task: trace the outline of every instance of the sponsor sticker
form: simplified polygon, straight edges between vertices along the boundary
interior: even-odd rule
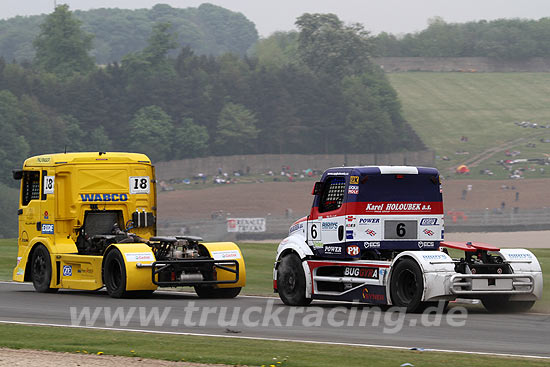
[[[17,272],[16,275],[24,275],[24,269],[22,268],[17,268]]]
[[[443,260],[447,259],[446,255],[442,254],[430,254],[426,255],[422,255],[424,259],[429,260]]]
[[[117,193],[108,194],[108,193],[101,194],[97,193],[96,194],[90,193],[92,194],[80,194],[81,201],[86,202],[124,202],[128,201],[128,194],[122,193],[121,194]]]
[[[299,223],[294,225],[289,229],[289,233],[292,233],[297,231],[303,229],[303,223]]]
[[[321,248],[323,247],[323,243],[319,241],[315,241],[314,243],[313,241],[313,246],[316,248]]]
[[[155,258],[153,254],[145,252],[146,253],[126,253],[125,256],[127,262],[132,262],[151,261],[155,261]]]
[[[67,276],[68,277],[72,276],[72,266],[70,265],[64,265],[63,268],[63,276]]]
[[[213,251],[211,252],[212,256],[215,260],[228,260],[239,259],[241,258],[240,254],[238,250],[225,250],[221,251]]]
[[[432,236],[434,235],[434,232],[428,229],[424,229],[423,232],[425,234],[431,237]]]
[[[376,241],[365,241],[364,244],[364,248],[367,249],[372,248],[370,249],[380,248],[381,244],[380,242]]]
[[[356,195],[359,194],[359,186],[355,185],[350,185],[348,188],[348,194]]]
[[[359,225],[375,224],[379,224],[380,222],[380,218],[361,218],[359,221]]]
[[[362,298],[367,301],[380,302],[385,302],[385,295],[383,294],[377,294],[373,292],[369,292],[369,290],[366,286],[362,291]]]
[[[329,231],[337,230],[338,226],[338,223],[336,222],[322,222],[322,230]]]
[[[17,265],[19,265],[20,261],[21,263],[22,258],[23,257],[17,257]]]
[[[338,246],[325,246],[324,248],[324,252],[327,254],[341,254],[342,252],[342,247]]]
[[[532,259],[532,255],[528,253],[509,253],[508,256],[512,259]]]
[[[420,222],[420,225],[425,226],[430,226],[437,225],[438,223],[438,219],[436,218],[422,218]]]
[[[345,267],[344,272],[344,276],[347,276],[363,278],[378,279],[379,273],[378,269],[376,268],[362,267]]]
[[[432,209],[432,203],[404,203],[391,202],[387,203],[367,203],[365,209],[366,212],[379,213],[386,213],[391,212],[407,214],[416,214],[429,213],[433,210],[439,210],[440,202],[436,202],[437,205]]]
[[[346,239],[354,239],[354,231],[352,230],[346,230]]]
[[[355,184],[355,185],[359,184],[359,176],[350,176],[350,184]]]
[[[360,249],[359,246],[355,245],[350,245],[347,247],[347,251],[348,255],[353,256],[355,256],[359,254],[360,253]]]
[[[364,232],[368,235],[372,237],[376,236],[376,232],[375,231],[371,229],[368,229]]]
[[[42,224],[41,231],[42,234],[54,234],[54,224]]]
[[[418,247],[422,249],[423,248],[431,247],[435,247],[435,243],[431,241],[418,241]]]

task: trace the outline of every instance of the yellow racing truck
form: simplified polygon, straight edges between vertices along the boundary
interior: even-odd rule
[[[230,298],[237,296],[246,281],[244,258],[238,246],[231,242],[203,243],[201,238],[189,236],[157,236],[157,220],[156,185],[154,169],[149,158],[144,154],[95,152],[91,153],[66,153],[35,156],[27,159],[22,170],[13,171],[14,179],[20,180],[19,227],[17,264],[13,272],[13,280],[19,282],[32,282],[37,292],[54,292],[59,289],[98,290],[105,287],[109,295],[115,298],[150,295],[159,287],[193,286],[199,297]]]

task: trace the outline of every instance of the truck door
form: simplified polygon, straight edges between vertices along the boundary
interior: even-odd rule
[[[312,245],[316,247],[323,247],[325,255],[344,255],[343,244],[345,241],[345,208],[343,204],[346,185],[346,176],[331,176],[326,179],[318,200],[318,207],[314,208],[316,212],[311,214],[318,219],[309,222],[308,237],[313,241]]]
[[[41,185],[42,177],[40,169],[26,168],[22,174],[22,180],[20,192],[20,207],[18,212],[19,230],[19,236],[18,241],[20,246],[27,246],[32,238],[40,236],[42,232],[41,209]]]

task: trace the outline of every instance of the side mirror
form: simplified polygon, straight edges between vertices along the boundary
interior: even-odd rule
[[[23,176],[23,171],[21,170],[14,170],[12,171],[13,177],[16,180],[21,180]]]
[[[322,182],[315,182],[312,192],[312,195],[316,195],[320,194],[323,190],[324,183]]]

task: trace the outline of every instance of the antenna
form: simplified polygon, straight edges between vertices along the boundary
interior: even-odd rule
[[[65,149],[64,152],[66,155],[67,151],[67,145],[65,145]]]

